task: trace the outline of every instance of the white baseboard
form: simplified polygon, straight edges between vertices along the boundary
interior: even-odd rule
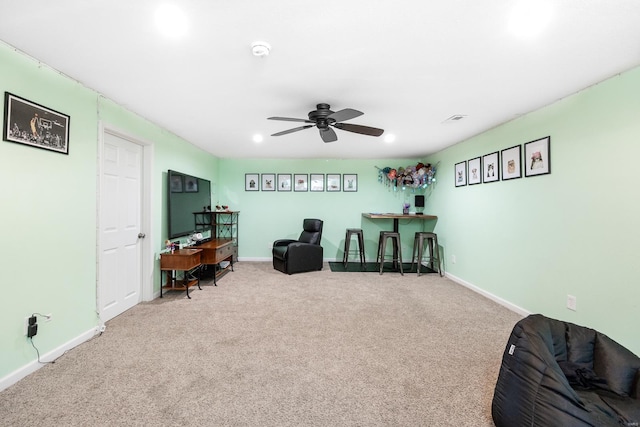
[[[95,336],[98,332],[99,326],[90,329],[79,336],[73,339],[53,350],[45,354],[40,354],[40,360],[44,362],[52,361],[64,354],[67,351],[87,341]],[[0,379],[0,391],[4,390],[44,366],[46,364],[40,363],[36,360],[24,366]]]
[[[445,276],[451,280],[481,295],[493,301],[518,314],[525,317],[531,314],[531,313],[524,309],[508,301],[503,299],[480,288],[470,283],[447,272],[445,272]]]

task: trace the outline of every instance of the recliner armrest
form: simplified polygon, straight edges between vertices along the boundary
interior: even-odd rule
[[[273,246],[273,247],[280,246],[287,246],[292,243],[297,242],[297,240],[291,239],[281,239],[274,241]]]

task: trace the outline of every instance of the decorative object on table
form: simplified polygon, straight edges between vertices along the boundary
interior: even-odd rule
[[[272,134],[271,136],[279,136],[295,132],[313,127],[317,127],[322,139],[325,143],[337,141],[337,136],[332,127],[342,130],[370,136],[380,136],[385,131],[382,129],[341,122],[355,118],[364,114],[360,111],[349,108],[335,112],[330,110],[330,104],[321,103],[316,106],[317,109],[308,113],[308,119],[304,119],[284,117],[269,117],[268,120],[277,120],[307,123],[305,125]]]
[[[343,174],[343,191],[346,192],[356,192],[358,187],[357,176],[357,174]]]
[[[500,180],[500,172],[499,157],[498,152],[494,152],[486,155],[482,157],[483,170],[483,174],[482,178],[484,183],[496,182]]]
[[[275,174],[271,173],[267,173],[269,174],[262,174],[261,177],[261,190],[264,191],[275,191],[276,187]]]
[[[294,191],[299,192],[304,192],[308,191],[308,175],[306,174],[294,174]]]
[[[277,180],[278,185],[277,190],[280,191],[291,191],[292,188],[291,183],[291,174],[278,174],[278,182]]]
[[[467,177],[468,185],[473,185],[482,183],[481,174],[481,161],[480,157],[479,157],[468,160]]]
[[[327,187],[326,191],[329,192],[337,192],[341,191],[341,175],[339,174],[327,174]]]
[[[31,146],[68,155],[69,151],[69,126],[70,120],[69,116],[7,92],[5,92],[5,110],[3,132],[3,140]]]
[[[525,177],[529,177],[547,174],[550,173],[550,136],[548,136],[543,138],[529,142],[524,144],[524,159]]]
[[[251,173],[249,174],[245,174],[245,191],[258,191],[259,189],[259,174],[255,173]]]
[[[411,206],[410,203],[403,203],[403,209],[402,207],[403,213],[405,215],[409,214],[409,210]]]
[[[521,144],[513,147],[502,150],[501,152],[502,180],[517,179],[522,177],[521,170]]]
[[[310,191],[315,192],[323,192],[324,190],[324,174],[310,174]]]
[[[454,170],[455,174],[455,185],[456,187],[465,186],[467,185],[467,174],[466,165],[467,165],[466,161],[465,161],[455,164]]]
[[[400,167],[396,169],[390,167],[378,168],[378,182],[396,191],[400,189],[404,191],[409,188],[413,191],[421,189],[423,190],[435,182],[436,166],[429,164],[419,163],[414,166]]]

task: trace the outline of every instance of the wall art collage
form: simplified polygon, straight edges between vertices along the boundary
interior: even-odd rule
[[[542,138],[508,148],[478,157],[463,161],[455,164],[454,169],[456,187],[516,179],[521,178],[524,172],[525,177],[539,176],[551,173],[550,164],[550,146],[551,136]]]
[[[280,174],[270,173],[249,173],[245,175],[245,191],[274,191],[287,192],[291,191],[298,192],[341,192],[356,192],[358,189],[358,179],[357,174],[333,174],[313,173],[309,174],[301,173],[284,173]]]

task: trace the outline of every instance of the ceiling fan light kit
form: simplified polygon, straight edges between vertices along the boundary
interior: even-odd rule
[[[325,143],[337,141],[337,135],[332,128],[334,128],[360,134],[378,137],[384,133],[383,129],[360,125],[341,122],[358,117],[364,114],[360,111],[348,108],[335,112],[330,109],[330,105],[325,103],[318,103],[315,110],[308,113],[308,119],[303,119],[283,117],[269,117],[268,120],[275,120],[311,123],[306,125],[301,126],[272,134],[271,136],[279,136],[310,128],[314,126],[318,128],[321,138]]]

